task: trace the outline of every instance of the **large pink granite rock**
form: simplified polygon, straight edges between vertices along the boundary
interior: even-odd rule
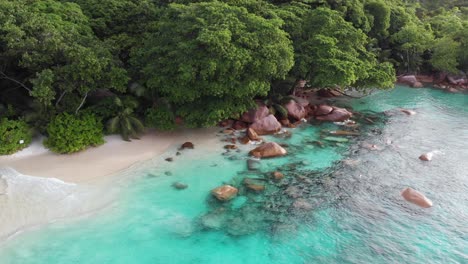
[[[261,119],[256,121],[250,126],[258,135],[262,135],[273,134],[281,130],[281,125],[278,121],[272,114],[269,115]]]

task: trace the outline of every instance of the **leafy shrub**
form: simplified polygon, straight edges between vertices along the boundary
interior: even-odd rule
[[[24,120],[10,120],[6,118],[0,119],[0,155],[4,155],[11,154],[20,150],[26,147],[31,143],[32,139],[32,134],[30,128]]]
[[[171,130],[175,128],[175,118],[174,113],[167,108],[162,107],[164,108],[149,108],[146,112],[145,116],[146,120],[146,124],[148,127],[152,127],[157,128],[163,130]]]
[[[53,151],[59,153],[68,153],[77,152],[85,149],[89,146],[96,146],[104,143],[103,136],[103,126],[100,120],[91,114],[85,114],[78,116],[72,115],[67,113],[63,113],[55,117],[49,124],[47,128],[48,138],[44,141],[44,145]]]

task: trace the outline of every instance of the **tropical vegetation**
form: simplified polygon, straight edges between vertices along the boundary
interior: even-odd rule
[[[26,143],[4,150],[0,154],[11,153],[28,144],[25,125],[47,136],[46,145],[56,152],[65,153],[82,150],[88,146],[102,144],[102,133],[120,133],[124,139],[137,138],[144,126],[160,129],[173,129],[178,118],[188,127],[209,126],[227,118],[237,117],[253,105],[255,99],[267,100],[287,96],[298,81],[306,80],[308,86],[316,88],[359,89],[391,88],[398,74],[409,73],[451,73],[468,72],[468,4],[462,0],[251,0],[175,0],[171,1],[151,0],[0,0],[0,117],[4,126],[21,134]],[[2,141],[7,137],[5,130],[0,130]],[[21,124],[12,127],[5,122]]]

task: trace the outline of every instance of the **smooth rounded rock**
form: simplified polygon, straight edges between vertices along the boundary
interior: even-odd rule
[[[408,187],[401,192],[401,194],[405,200],[412,203],[424,208],[428,208],[433,206],[433,205],[432,201],[428,199],[425,195],[413,189]]]
[[[287,151],[282,147],[276,143],[274,142],[270,142],[262,145],[250,151],[249,154],[258,158],[267,158],[274,157],[283,156],[287,154]]]

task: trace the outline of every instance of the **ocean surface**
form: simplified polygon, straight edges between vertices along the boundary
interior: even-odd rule
[[[240,146],[239,150],[225,151],[223,147],[231,137],[220,133],[216,135],[219,143],[208,146],[196,145],[194,149],[181,150],[177,156],[177,145],[162,156],[135,166],[117,176],[109,191],[117,192],[116,197],[101,210],[78,217],[65,218],[21,232],[0,244],[0,264],[89,263],[103,264],[108,263],[286,263],[468,263],[468,95],[450,94],[438,90],[397,87],[393,90],[377,92],[360,99],[341,99],[332,103],[352,108],[362,114],[355,116],[359,126],[352,128],[338,124],[304,124],[281,135],[264,137],[268,140],[283,144],[288,151],[288,156],[252,162],[256,170],[249,170],[247,166],[247,151],[255,146]],[[411,187],[425,194],[434,204],[433,208],[423,209],[407,202],[399,194],[405,187]],[[232,184],[240,189],[239,197],[222,204],[211,197],[210,190],[225,183]],[[360,136],[339,137],[341,142],[326,140],[332,130],[356,130]],[[253,192],[243,185],[244,178],[266,188],[263,192]],[[435,154],[431,162],[419,161],[418,156],[431,150]],[[273,181],[270,173],[274,171],[281,171],[286,176],[280,181]],[[171,186],[175,181],[189,185],[187,189],[177,190]],[[418,114],[409,116],[401,112],[400,108],[413,109]],[[62,206],[69,211],[68,200],[62,200],[55,206]],[[69,201],[76,205],[80,195]],[[174,157],[174,162],[163,161],[168,157]],[[51,192],[58,190],[45,188]]]

